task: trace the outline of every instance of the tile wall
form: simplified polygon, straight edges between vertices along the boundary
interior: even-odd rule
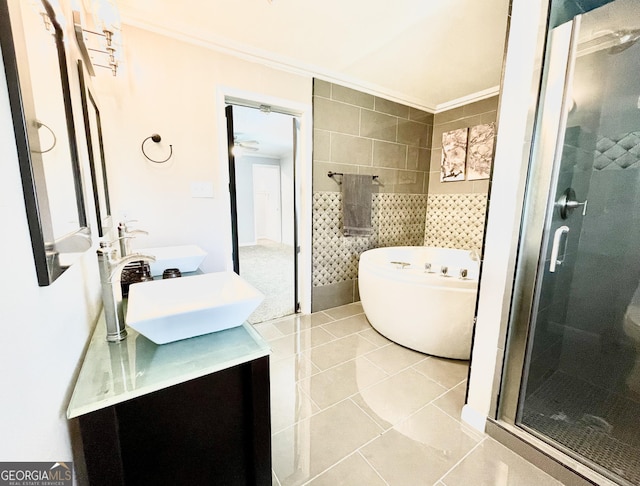
[[[442,134],[447,131],[495,122],[497,117],[498,96],[487,99],[435,114],[434,121],[428,190],[428,196],[424,244],[428,246],[469,249],[482,247],[482,240],[484,231],[489,180],[440,182],[440,165],[442,154]]]
[[[313,232],[313,281],[312,308],[313,312],[359,300],[357,288],[357,266],[359,255],[365,250],[381,246],[421,245],[423,241],[431,156],[431,141],[433,126],[433,114],[335,84],[314,79]],[[342,233],[342,219],[341,188],[337,181],[327,176],[327,171],[377,175],[372,202],[372,223],[375,233],[369,237],[344,237]]]

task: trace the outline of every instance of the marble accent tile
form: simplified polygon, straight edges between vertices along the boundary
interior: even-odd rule
[[[447,391],[444,387],[425,377],[413,369],[409,368],[361,391],[351,399],[383,428],[388,429],[403,421],[433,400]]]
[[[378,97],[375,97],[375,109],[376,111],[402,118],[408,118],[409,114],[409,107],[405,105],[382,98]]]
[[[488,437],[457,466],[442,479],[447,486],[467,486],[472,477],[474,486],[559,486],[561,483],[528,462],[520,456]]]
[[[481,248],[484,231],[487,200],[487,194],[431,194],[428,201],[424,245],[448,248],[457,248],[464,249]]]
[[[338,338],[344,337],[351,334],[368,329],[370,329],[370,325],[365,315],[366,314],[359,314],[354,316],[338,320],[325,325],[322,327],[328,332]]]
[[[360,108],[347,104],[329,100],[317,96],[313,98],[314,108],[314,128],[329,130],[337,132],[354,135],[358,135],[360,131]]]
[[[356,302],[326,310],[324,313],[336,320],[361,314],[364,312],[361,302]]]
[[[374,96],[366,93],[342,86],[337,84],[333,84],[331,97],[334,100],[343,102],[369,109],[374,109]]]
[[[387,432],[363,448],[361,452],[365,458],[380,474],[389,485],[403,485],[433,484],[479,443],[480,437],[430,404],[407,420]],[[477,484],[468,480],[474,476],[468,476],[466,485]]]
[[[320,325],[325,324],[334,320],[331,316],[323,312],[318,312],[310,314],[299,314],[280,319],[271,323],[281,334],[281,336],[287,335],[296,332],[304,331]]]
[[[465,397],[467,384],[466,381],[456,386],[434,401],[433,404],[453,418],[460,421],[463,406],[465,403]]]
[[[343,363],[327,370],[314,375],[300,383],[307,390],[312,400],[322,409],[329,407],[357,393],[361,390],[382,380],[388,375],[369,361],[361,357]]]
[[[372,165],[373,141],[370,139],[337,133],[331,133],[331,146],[330,161],[336,163],[340,163],[358,165]],[[351,168],[350,172],[354,171]]]
[[[415,369],[429,378],[447,388],[452,388],[466,379],[470,362],[443,358],[432,356],[415,365],[414,368]]]
[[[394,343],[378,349],[369,354],[367,357],[369,359],[389,374],[393,374],[418,363],[426,359],[427,355],[405,348]]]
[[[394,142],[396,141],[398,119],[396,117],[376,112],[370,110],[362,109],[360,128],[360,135],[366,137],[380,140],[384,140]]]
[[[309,357],[314,364],[316,366],[322,370],[326,370],[343,362],[363,355],[375,349],[376,346],[361,336],[355,334],[329,342],[306,351],[305,356]]]
[[[406,168],[407,162],[407,146],[402,144],[374,140],[373,145],[373,165],[377,167],[382,167],[403,169]]]
[[[313,480],[308,484],[311,486],[352,486],[356,485],[377,486],[385,486],[387,484],[359,453],[354,453]]]
[[[351,400],[345,400],[332,407],[314,415],[272,436],[273,468],[279,481],[283,486],[304,484],[362,446],[380,433],[380,428],[361,410]]]

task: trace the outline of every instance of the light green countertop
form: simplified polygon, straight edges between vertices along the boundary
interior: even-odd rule
[[[156,391],[266,356],[271,352],[268,345],[249,323],[238,327],[193,338],[158,346],[128,327],[128,337],[120,343],[107,343],[106,338],[106,327],[103,313],[98,321],[79,374],[67,412],[67,418],[73,418]]]

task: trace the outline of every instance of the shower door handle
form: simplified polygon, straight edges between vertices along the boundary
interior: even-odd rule
[[[556,230],[554,234],[553,241],[551,256],[551,260],[549,270],[551,273],[555,272],[557,265],[561,265],[564,261],[566,255],[567,241],[566,237],[564,238],[564,242],[561,259],[559,256],[559,251],[560,245],[564,235],[568,234],[570,228],[566,226],[562,226]]]

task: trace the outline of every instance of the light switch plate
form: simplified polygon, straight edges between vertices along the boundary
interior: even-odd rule
[[[191,185],[191,196],[194,198],[213,198],[214,196],[213,183],[208,181],[192,181],[190,187]]]

